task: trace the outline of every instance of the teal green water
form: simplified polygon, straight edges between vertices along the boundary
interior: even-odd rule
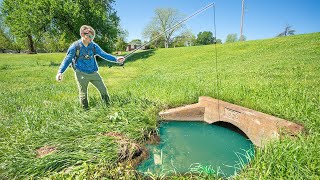
[[[155,175],[172,174],[183,174],[187,172],[214,174],[227,177],[233,175],[237,172],[253,158],[254,151],[254,147],[251,141],[238,133],[223,127],[212,124],[212,125],[202,122],[190,122],[171,121],[161,123],[159,130],[161,140],[159,144],[147,146],[150,153],[150,157],[141,163],[137,168],[137,170],[144,173],[149,172]]]

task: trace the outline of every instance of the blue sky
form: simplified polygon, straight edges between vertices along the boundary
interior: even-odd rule
[[[243,33],[249,40],[272,38],[284,30],[286,24],[292,25],[292,29],[296,30],[296,34],[302,34],[316,32],[320,32],[320,0],[245,0],[245,11]],[[121,27],[129,32],[128,41],[135,39],[143,39],[142,34],[143,30],[150,21],[154,15],[155,8],[172,8],[176,9],[181,13],[188,16],[200,9],[213,2],[215,3],[216,17],[217,38],[221,39],[224,42],[228,34],[235,33],[240,34],[241,10],[242,0],[218,0],[214,1],[206,0],[191,0],[187,1],[179,0],[138,0],[134,1],[122,0],[116,0],[114,7],[121,20]],[[210,31],[214,32],[213,19],[213,7],[186,22],[186,27],[192,31],[195,36],[200,32],[205,31]]]

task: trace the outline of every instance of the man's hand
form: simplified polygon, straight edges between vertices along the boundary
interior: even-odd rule
[[[123,56],[119,56],[118,58],[117,56],[117,62],[118,62],[122,64],[124,63],[125,59]]]
[[[62,73],[58,73],[56,76],[56,79],[59,83],[62,79]]]

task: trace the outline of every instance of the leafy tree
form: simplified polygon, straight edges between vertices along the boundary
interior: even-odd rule
[[[192,32],[189,30],[182,32],[180,35],[175,37],[173,42],[173,46],[175,47],[192,46],[196,44],[196,39]]]
[[[41,39],[38,40],[37,45],[37,49],[40,50],[47,52],[62,52],[66,50],[69,47],[70,43],[65,40],[68,38],[64,37],[67,35],[64,33],[58,34],[55,36],[51,36],[49,32],[47,32],[42,35]]]
[[[116,49],[116,51],[122,51],[126,50],[127,44],[129,44],[125,42],[123,38],[118,37],[117,40],[116,45],[115,43]]]
[[[2,29],[0,29],[0,49],[4,54],[4,50],[7,49],[9,49],[11,45],[10,39],[8,37]]]
[[[226,39],[226,43],[228,43],[237,42],[238,40],[236,32],[235,34],[228,34]]]
[[[9,49],[11,45],[11,42],[6,32],[5,31],[6,28],[4,23],[3,21],[3,17],[1,13],[0,16],[0,49],[3,53],[5,49]]]
[[[205,31],[203,32],[199,32],[197,36],[197,44],[202,45],[204,45],[213,44],[215,39],[213,36],[213,33],[209,31]]]
[[[172,45],[174,46],[172,47],[181,47],[185,46],[185,41],[183,36],[181,35],[177,36],[176,36],[173,41]]]
[[[239,41],[246,41],[246,37],[247,36],[243,35],[239,38]]]
[[[5,42],[2,42],[1,41],[0,46],[2,45],[6,47],[3,49],[9,49],[17,51],[19,54],[22,49],[26,49],[26,37],[22,38],[19,37],[14,35],[13,34],[10,30],[10,28],[5,24],[6,16],[3,12],[2,9],[2,1],[0,1],[0,30],[3,37],[2,41],[3,40],[5,40]]]
[[[5,17],[5,22],[9,27],[11,32],[15,35],[21,37],[26,37],[28,41],[29,53],[37,53],[34,45],[34,36],[37,32],[44,31],[47,24],[49,24],[51,20],[48,14],[50,5],[47,1],[39,1],[9,0],[3,0],[1,11]]]
[[[220,39],[216,39],[216,44],[222,44],[222,40]]]
[[[133,39],[133,41],[132,39],[130,43],[140,43],[141,45],[142,41],[139,39]]]
[[[124,30],[121,30],[119,34],[118,33],[117,41],[115,45],[116,49],[116,51],[122,51],[126,50],[127,43],[126,42],[126,38],[128,35],[129,34],[128,31]]]
[[[117,40],[118,35],[121,31],[119,27],[119,22],[120,20],[115,11],[112,7],[112,3],[114,3],[114,0],[84,1],[61,1],[51,0],[54,8],[53,17],[54,20],[53,23],[57,33],[64,32],[66,33],[66,37],[69,37],[68,41],[73,41],[79,37],[79,31],[80,27],[84,24],[90,25],[96,30],[96,34],[95,41],[101,46],[105,49],[110,52],[112,51]]]
[[[16,36],[22,39],[27,37],[29,51],[34,53],[36,52],[35,41],[42,42],[44,33],[52,39],[64,37],[64,40],[69,43],[79,38],[79,29],[84,24],[90,25],[96,29],[96,36],[95,40],[108,51],[110,51],[114,48],[113,44],[116,39],[119,32],[119,18],[111,5],[115,0],[87,1],[67,1],[45,0],[40,1],[26,0],[3,0],[1,11],[5,16],[5,23],[10,27],[10,31]]]
[[[158,32],[152,32],[149,38],[151,39],[149,40],[154,39],[150,44],[150,48],[164,48],[165,42],[164,36],[158,36],[161,34]]]
[[[163,34],[164,46],[166,48],[168,48],[173,39],[172,37],[175,32],[183,27],[184,26],[180,25],[174,28],[172,27],[182,20],[182,15],[177,11],[179,10],[168,8],[157,8],[159,9],[155,9],[155,15],[151,22],[145,28],[143,33],[145,37],[147,37],[151,39],[162,33],[165,33]],[[173,28],[174,29],[168,30],[171,28]]]
[[[28,49],[27,48],[27,41],[26,37],[20,37],[12,35],[11,34],[10,40],[11,38],[12,45],[12,49],[16,50],[19,54],[21,51],[22,50]]]
[[[286,24],[284,31],[277,35],[277,37],[288,36],[290,35],[294,35],[295,32],[296,31],[290,28],[293,26]]]

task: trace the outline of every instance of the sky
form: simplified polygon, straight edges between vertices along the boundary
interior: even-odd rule
[[[215,3],[215,7],[207,10],[189,20],[185,24],[188,30],[189,28],[195,36],[200,32],[206,31],[210,31],[214,34],[214,13],[215,11],[216,31],[217,38],[225,42],[227,35],[237,33],[239,38],[240,30],[242,6],[242,0],[187,0],[137,0],[133,1],[123,0],[116,0],[113,6],[120,18],[121,27],[129,32],[127,40],[129,42],[134,39],[139,39],[144,40],[142,34],[144,29],[154,16],[154,10],[157,8],[171,8],[176,9],[186,17],[201,9],[211,3]],[[320,32],[320,0],[244,0],[245,7],[243,25],[243,34],[248,40],[252,40],[272,38],[283,31],[286,25],[291,25],[296,34],[303,34],[315,32]]]

